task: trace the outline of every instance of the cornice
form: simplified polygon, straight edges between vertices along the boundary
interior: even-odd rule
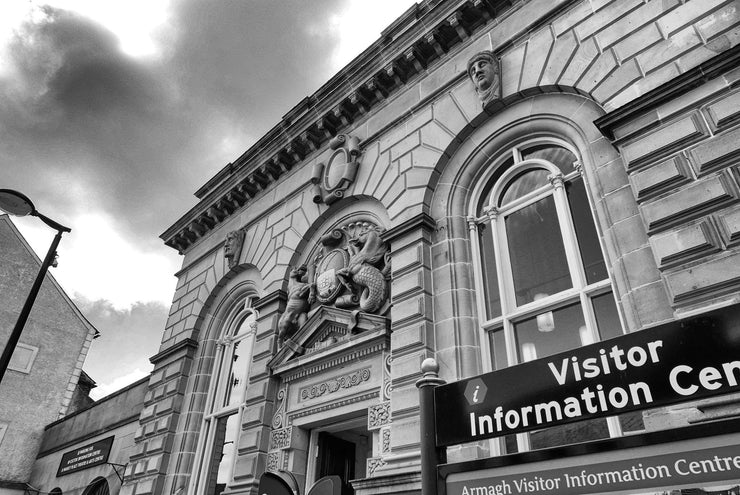
[[[419,229],[429,232],[434,231],[436,227],[436,223],[431,216],[426,213],[421,213],[388,230],[381,235],[382,239],[391,243],[400,237],[410,232],[413,232]]]
[[[150,358],[150,363],[155,364],[172,355],[184,349],[191,348],[196,350],[198,346],[198,342],[190,338],[186,338],[156,354]]]
[[[671,100],[717,77],[730,70],[735,69],[740,65],[740,44],[702,63],[628,103],[594,121],[594,123],[601,133],[610,140],[615,140],[614,130],[619,127]],[[653,122],[642,130],[659,125],[661,121],[658,116]]]
[[[510,0],[435,0],[414,5],[384,31],[379,39],[313,94],[303,100],[286,114],[281,121],[236,160],[225,167],[195,193],[200,202],[160,236],[167,245],[183,253],[211,230],[262,193],[274,182],[320,150],[336,135],[346,131],[389,98],[405,89],[409,81],[425,74],[428,66],[462,45],[513,5]]]
[[[255,301],[252,305],[253,308],[259,311],[268,305],[275,302],[280,303],[284,303],[287,299],[287,294],[284,290],[278,289],[262,297]]]

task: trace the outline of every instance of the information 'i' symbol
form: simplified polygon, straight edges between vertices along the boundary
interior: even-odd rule
[[[473,396],[473,402],[476,403],[478,402],[478,394],[480,386],[476,386]]]

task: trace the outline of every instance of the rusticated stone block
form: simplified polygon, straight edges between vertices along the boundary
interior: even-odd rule
[[[733,246],[740,243],[740,206],[737,206],[719,213],[717,216],[719,224],[719,230],[723,240],[729,246]]]
[[[630,180],[636,193],[637,201],[643,201],[669,189],[688,182],[691,177],[685,160],[680,156],[674,156],[669,159],[652,166],[636,173],[631,174]]]
[[[712,298],[721,296],[738,290],[740,286],[740,252],[731,252],[724,256],[710,260],[705,263],[671,273],[666,273],[665,278],[672,300],[674,304],[686,304],[700,302]]]
[[[717,128],[721,128],[736,121],[740,116],[740,92],[736,92],[716,102],[707,106],[706,110],[709,119]]]
[[[650,160],[684,147],[687,143],[695,141],[706,135],[706,130],[701,126],[699,114],[691,114],[664,126],[657,130],[628,144],[624,145],[622,149],[623,155],[628,164],[628,170],[631,171]]]
[[[740,128],[735,130],[721,134],[703,142],[696,146],[688,152],[689,157],[697,175],[704,174],[717,169],[730,163],[740,155],[740,146],[737,145],[740,140]]]
[[[723,172],[694,183],[680,191],[641,206],[642,213],[648,226],[649,231],[655,232],[703,215],[711,211],[736,202],[740,196],[736,182],[728,171]]]
[[[649,238],[658,264],[661,268],[666,268],[698,258],[716,252],[721,249],[716,228],[709,219],[704,219],[698,223]]]

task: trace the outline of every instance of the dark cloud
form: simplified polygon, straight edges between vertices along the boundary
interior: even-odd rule
[[[163,304],[150,302],[134,304],[129,310],[116,310],[110,301],[102,300],[91,301],[77,296],[75,302],[88,319],[100,331],[100,336],[94,340],[86,361],[84,368],[99,384],[107,383],[120,376],[128,374],[137,369],[145,371],[152,369],[149,358],[158,352],[165,323],[167,318],[168,310]]]
[[[60,220],[70,222],[80,209],[98,208],[115,217],[117,231],[144,248],[154,249],[162,245],[157,236],[195,203],[192,193],[225,164],[241,154],[301,98],[317,89],[331,75],[330,54],[336,42],[330,33],[308,28],[320,24],[322,16],[338,7],[335,0],[270,2],[233,0],[205,2],[190,0],[176,2],[167,28],[160,32],[165,54],[155,60],[131,58],[122,52],[114,35],[101,26],[74,13],[46,7],[44,19],[25,25],[11,46],[10,62],[16,70],[13,79],[0,79],[0,184],[25,191],[39,206],[55,212]]]

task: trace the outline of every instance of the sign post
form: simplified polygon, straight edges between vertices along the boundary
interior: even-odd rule
[[[435,425],[434,392],[436,387],[446,383],[438,377],[439,366],[433,358],[427,358],[422,362],[421,369],[424,376],[416,382],[416,386],[419,391],[420,405],[420,419],[421,437],[420,441],[421,453],[421,465],[422,487],[421,493],[425,495],[437,495],[437,468],[440,463],[446,461],[445,449],[437,449],[435,435]]]

